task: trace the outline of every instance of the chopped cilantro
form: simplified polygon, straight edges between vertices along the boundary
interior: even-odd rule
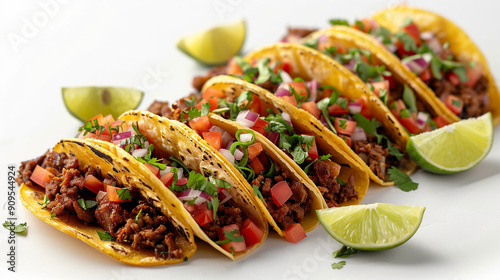
[[[395,183],[400,189],[407,192],[409,191],[416,190],[418,186],[418,183],[413,182],[409,176],[400,170],[393,166],[388,170],[389,175],[390,175],[389,179]]]
[[[459,66],[461,67],[457,67],[452,70],[453,72],[454,73],[459,77],[461,82],[467,82],[469,79],[467,75],[466,74],[466,70],[464,66]]]
[[[161,163],[162,160],[163,162],[163,159],[158,159],[154,157],[152,157],[152,151],[154,150],[154,146],[151,144],[150,143],[148,150],[148,154],[146,154],[143,158],[139,157],[136,157],[137,160],[142,163],[148,163],[160,169],[160,170],[164,170],[166,167],[166,165]]]
[[[85,200],[82,198],[81,198],[77,200],[78,203],[83,210],[86,210],[95,207],[98,203],[96,201],[92,200]]]
[[[224,231],[224,235],[226,239],[217,241],[215,242],[220,245],[227,244],[232,241],[238,242],[243,241],[244,241],[244,237],[240,235],[240,231],[235,229],[229,232],[227,231]]]
[[[330,19],[329,22],[332,25],[339,25],[350,26],[350,25],[348,21],[344,19]]]
[[[255,196],[257,196],[265,205],[265,201],[261,192],[260,191],[258,186],[256,185],[252,185],[253,191]]]
[[[121,189],[116,189],[116,192],[119,198],[120,199],[126,201],[132,200],[132,197],[128,188],[123,188]]]
[[[412,89],[406,84],[404,84],[404,89],[403,91],[402,98],[406,106],[410,112],[418,112],[415,95]]]
[[[384,136],[380,134],[379,133],[378,135],[377,128],[383,125],[373,117],[371,120],[366,119],[363,115],[359,114],[361,113],[357,113],[353,115],[353,118],[357,121],[357,126],[361,127],[365,132],[376,137],[377,137],[377,143],[380,143]]]
[[[332,263],[331,267],[333,268],[331,269],[339,269],[343,268],[346,263],[346,261],[339,261],[341,262]]]
[[[338,183],[342,186],[346,185],[346,182],[345,182],[339,178],[337,177],[336,179]]]
[[[100,240],[105,241],[113,241],[116,239],[107,231],[102,231],[98,230],[96,231],[100,239]]]
[[[334,252],[333,253],[333,257],[336,258],[345,258],[353,254],[357,253],[357,250],[343,245],[340,249]]]
[[[17,225],[16,226],[15,222],[10,221],[6,221],[2,224],[4,228],[17,234],[24,234],[26,231],[27,227],[27,223],[21,223]]]

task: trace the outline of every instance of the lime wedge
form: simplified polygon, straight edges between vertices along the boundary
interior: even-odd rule
[[[486,157],[490,150],[493,142],[493,125],[491,113],[487,113],[479,117],[467,119],[451,124],[436,130],[410,137],[406,148],[409,154],[417,163],[422,168],[431,172],[441,174],[448,174],[460,172],[470,169],[476,165]]]
[[[246,34],[246,30],[245,21],[241,20],[239,22],[217,26],[201,32],[184,37],[178,41],[177,46],[179,49],[199,62],[206,65],[213,65],[224,64],[234,55],[238,54],[243,45]]]
[[[105,115],[112,114],[115,119],[124,112],[130,110],[137,108],[143,97],[143,92],[134,89],[111,87],[75,87],[73,88],[62,88],[62,94],[64,103],[69,112],[75,117],[84,122],[93,117],[99,114]]]
[[[389,249],[401,245],[412,237],[420,226],[425,208],[426,207],[398,205],[379,203],[364,205],[355,205],[316,210],[319,220],[328,233],[339,242],[346,246],[360,250],[369,250],[373,251]]]

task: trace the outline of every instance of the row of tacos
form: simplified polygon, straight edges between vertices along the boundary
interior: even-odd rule
[[[281,236],[293,243],[300,241],[319,224],[314,210],[330,207],[358,204],[363,198],[371,181],[386,186],[394,184],[391,176],[412,173],[417,167],[405,150],[409,134],[421,133],[473,115],[452,110],[463,99],[445,97],[451,107],[444,104],[423,81],[423,70],[435,75],[430,79],[435,82],[437,73],[448,80],[455,74],[476,77],[473,87],[482,83],[484,92],[473,98],[482,98],[481,110],[491,111],[497,124],[500,119],[498,109],[499,95],[484,58],[466,36],[452,23],[428,12],[406,8],[391,8],[391,14],[379,13],[373,19],[356,22],[358,30],[344,26],[334,26],[327,30],[302,32],[300,36],[287,36],[287,40],[296,43],[280,43],[258,49],[242,57],[235,57],[227,65],[212,69],[207,76],[195,78],[193,85],[200,91],[171,104],[157,100],[145,111],[128,111],[115,120],[112,116],[96,116],[81,127],[79,138],[64,138],[43,156],[22,163],[17,181],[21,186],[20,197],[24,205],[37,216],[58,229],[125,263],[144,266],[179,263],[191,257],[196,250],[195,235],[231,259],[236,260],[248,255],[263,243],[269,232],[269,225]],[[413,36],[415,28],[433,32],[434,37],[449,43],[454,58],[434,60],[416,76],[414,72],[417,62],[430,58],[426,53],[430,48]],[[388,49],[408,40],[409,36],[420,49],[409,49],[403,44],[394,53],[406,51],[401,61]],[[403,20],[409,17],[413,20],[395,35]],[[457,87],[468,87],[465,81],[460,80]],[[473,71],[471,60],[482,72]],[[469,102],[460,109],[473,106]]]

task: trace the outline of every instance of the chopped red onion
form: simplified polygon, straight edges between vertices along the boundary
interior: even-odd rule
[[[353,73],[357,74],[356,73],[356,71],[354,69],[356,63],[355,59],[351,59],[347,64],[343,64],[344,67]]]
[[[244,154],[240,149],[236,149],[234,153],[234,159],[238,160],[238,161],[242,159],[244,155]]]
[[[250,133],[243,133],[239,135],[240,139],[240,141],[244,143],[249,142],[253,140],[253,135]]]
[[[277,145],[279,138],[280,134],[276,132],[272,132],[272,131],[267,134],[267,138],[274,144]]]
[[[360,113],[362,110],[362,104],[360,103],[354,102],[350,102],[348,106],[349,111],[351,114]]]
[[[423,112],[419,112],[417,115],[417,127],[421,129],[424,129],[425,126],[428,121],[429,117],[429,115]]]
[[[246,111],[241,111],[236,118],[236,122],[237,122],[248,128],[252,127],[255,123],[257,120],[259,116],[259,114],[249,110],[244,110]]]
[[[275,96],[280,97],[285,96],[289,96],[290,94],[289,90],[283,87],[281,87],[276,91]]]
[[[283,119],[289,123],[291,126],[292,124],[291,118],[289,114],[285,112],[283,112],[282,115]]]
[[[352,135],[351,136],[351,140],[354,141],[364,141],[368,138],[366,138],[366,134],[363,128],[356,126]]]
[[[384,46],[386,47],[386,49],[392,53],[396,52],[397,48],[397,46],[393,44],[388,45]]]
[[[322,113],[320,119],[320,120],[322,124],[328,127],[329,125],[324,115]]]
[[[325,34],[321,34],[318,39],[318,43],[324,43],[329,41],[329,39],[327,35]]]
[[[432,55],[431,57],[429,53],[428,55],[417,55],[403,59],[402,63],[413,72],[418,75],[422,73],[424,70],[428,68],[430,60],[432,59]]]
[[[230,134],[226,131],[224,131],[221,136],[221,140],[222,146],[226,147],[230,141],[235,140],[235,138]]]
[[[232,195],[225,189],[223,189],[219,194],[219,197],[220,203],[218,204],[222,205],[223,204],[232,198]]]
[[[433,38],[429,40],[428,39],[427,43],[430,49],[437,55],[439,55],[442,51],[443,48],[442,45],[437,38]]]
[[[311,101],[315,101],[316,99],[317,94],[317,90],[319,86],[319,84],[316,80],[312,80],[308,82],[306,82],[306,86],[309,88],[310,94],[310,98],[307,100]]]
[[[209,195],[201,190],[188,189],[177,193],[177,197],[182,201],[190,201],[196,198],[195,202],[193,202],[197,205],[199,205],[205,202],[209,199]]]
[[[220,150],[219,148],[219,153],[220,153],[232,164],[236,163],[234,162],[235,158],[228,149],[225,149],[221,148]]]
[[[123,139],[124,140],[129,138],[133,135],[132,134],[130,131],[127,131],[123,132],[113,135],[113,142],[115,145],[119,145]]]

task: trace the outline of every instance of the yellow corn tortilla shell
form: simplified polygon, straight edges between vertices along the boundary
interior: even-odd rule
[[[386,69],[393,74],[393,78],[402,84],[406,84],[414,91],[416,99],[424,104],[426,111],[430,113],[432,117],[441,116],[445,118],[449,123],[460,121],[459,117],[452,112],[433,94],[428,94],[428,86],[411,71],[401,63],[399,59],[390,52],[376,40],[372,36],[350,27],[344,26],[333,26],[331,28],[315,32],[306,37],[302,42],[325,35],[331,43],[340,45],[346,49],[357,48],[370,51],[372,60],[375,65],[384,65]],[[395,125],[400,131],[404,129],[397,120]],[[407,143],[409,136],[402,133],[402,136]],[[387,109],[386,111],[390,114],[393,113]],[[359,83],[364,83],[360,78]],[[376,95],[370,90],[369,93]]]
[[[500,93],[494,80],[485,57],[477,46],[462,29],[449,20],[438,14],[420,9],[403,6],[395,6],[377,13],[372,17],[378,24],[386,28],[392,32],[398,32],[405,19],[410,18],[416,24],[421,32],[428,31],[434,33],[441,43],[449,42],[449,48],[456,56],[458,61],[465,62],[476,62],[476,67],[483,67],[483,72],[489,83],[487,89],[489,100],[488,110],[492,113],[494,124],[497,125],[500,121]],[[429,95],[435,95],[433,91],[427,87],[427,91]]]
[[[225,165],[227,164],[220,160],[218,152],[208,146],[202,138],[193,131],[187,132],[185,126],[180,122],[161,117],[146,111],[128,111],[121,115],[118,119],[136,123],[139,131],[154,145],[155,151],[159,153],[160,158],[168,158],[172,156],[178,159],[189,168],[206,176],[212,175],[216,178],[226,180],[232,187],[226,190],[231,194],[236,205],[265,233],[260,243],[247,247],[246,251],[233,254],[225,250],[209,238],[190,214],[183,206],[173,192],[168,188],[142,164],[125,151],[109,142],[102,142],[102,146],[115,151],[121,157],[128,157],[133,167],[143,173],[150,174],[152,184],[171,194],[170,202],[180,203],[182,207],[179,212],[192,228],[196,236],[208,243],[232,260],[238,260],[250,254],[263,243],[268,234],[268,224],[261,210],[253,198],[253,193],[249,194],[244,185],[235,175],[234,167]]]
[[[319,221],[315,211],[319,209],[326,208],[326,203],[319,191],[310,181],[308,177],[303,174],[298,173],[297,168],[303,173],[303,171],[297,166],[292,166],[288,161],[284,160],[288,156],[278,149],[265,137],[258,133],[255,133],[255,143],[261,143],[263,149],[279,168],[289,170],[294,180],[299,181],[306,187],[309,196],[312,197],[312,202],[310,207],[304,218],[300,224],[306,232],[313,230],[318,225]],[[210,114],[209,117],[210,121],[215,125],[220,127],[235,137],[236,132],[240,129],[248,129],[237,123],[223,118],[220,116],[214,114]],[[274,220],[263,202],[258,197],[254,195],[256,201],[264,213],[268,222],[280,236],[284,236],[284,232]],[[253,195],[253,190],[251,185],[250,185],[239,171],[237,175],[242,182],[246,183],[245,186]],[[232,163],[228,162],[226,163],[230,165]],[[224,161],[228,160],[224,157]]]
[[[49,209],[41,209],[45,193],[45,189],[36,185],[30,186],[23,184],[20,189],[20,198],[23,205],[36,216],[48,224],[69,235],[79,239],[109,256],[127,264],[141,266],[153,266],[179,263],[192,256],[196,250],[193,233],[187,222],[178,213],[178,208],[183,206],[179,203],[171,204],[166,202],[170,199],[166,193],[149,184],[146,179],[132,169],[129,165],[102,148],[82,139],[65,138],[55,145],[53,150],[57,152],[75,156],[81,166],[99,167],[103,175],[114,178],[125,186],[135,186],[150,203],[168,217],[174,227],[176,236],[175,241],[179,248],[183,250],[184,254],[180,259],[157,259],[153,250],[136,251],[128,245],[112,241],[101,241],[96,230],[105,231],[101,226],[85,224],[74,215],[51,217]]]
[[[391,141],[399,146],[407,159],[409,163],[396,167],[407,174],[413,173],[417,166],[409,157],[405,150],[408,135],[387,108],[370,90],[366,84],[339,63],[318,51],[302,45],[283,43],[279,43],[256,50],[245,56],[245,60],[249,62],[264,58],[269,58],[273,61],[285,62],[290,64],[292,77],[300,77],[306,80],[314,79],[323,85],[329,85],[334,87],[349,98],[364,98],[373,118],[381,122],[385,134]],[[367,164],[339,137],[317,119],[306,111],[298,108],[264,90],[279,110],[287,112],[301,126],[304,131],[312,131],[317,137],[322,137],[326,139],[322,146],[336,146],[343,150],[345,155],[351,158],[361,166],[369,176],[372,181],[380,185],[387,186],[393,185],[394,182],[382,180],[375,174],[371,170]]]
[[[206,82],[203,88],[203,92],[208,88],[213,88],[223,90],[226,95],[235,97],[244,92],[249,91],[258,96],[262,103],[275,113],[286,112],[290,114],[295,131],[299,134],[307,134],[315,136],[319,154],[328,154],[332,155],[331,160],[341,165],[341,169],[339,178],[347,182],[350,176],[354,174],[354,181],[355,189],[358,193],[358,198],[339,205],[341,206],[358,204],[363,198],[368,188],[369,182],[369,178],[364,167],[346,154],[344,150],[322,133],[322,131],[327,129],[317,125],[313,116],[303,119],[294,116],[297,112],[290,109],[286,102],[281,103],[279,99],[264,89],[256,85],[247,82],[240,79],[228,76],[219,76],[211,79]],[[268,141],[269,145],[273,145],[284,162],[288,162],[288,165],[307,182],[312,186],[316,186],[313,182],[295,162],[278,148]],[[311,124],[306,120],[311,120]]]

